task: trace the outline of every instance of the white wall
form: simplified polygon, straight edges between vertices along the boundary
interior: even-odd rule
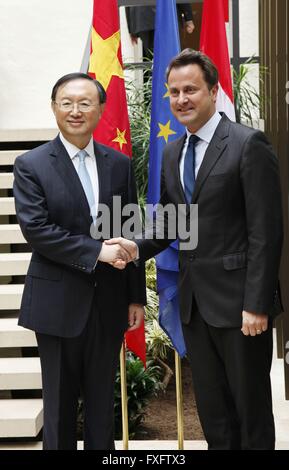
[[[52,128],[56,126],[50,108],[50,97],[51,89],[57,79],[63,74],[80,70],[91,22],[93,0],[0,0],[0,96],[1,100],[0,129],[11,129]],[[240,18],[241,54],[258,54],[258,0],[240,0]],[[141,44],[132,48],[127,29],[124,11],[122,7],[120,11],[123,57],[125,61],[139,61]],[[126,73],[126,77],[129,81],[134,78],[140,79],[140,73]],[[259,81],[254,79],[257,87]]]
[[[239,4],[240,8],[239,12],[240,18],[240,56],[244,57],[259,56],[259,37],[258,4],[258,0],[240,0]],[[259,64],[249,66],[248,80],[255,89],[258,94],[259,92]],[[253,113],[258,121],[259,113]]]
[[[259,35],[258,12],[258,0],[240,0],[239,4],[240,26],[240,55],[243,56],[259,55],[259,40],[258,35]]]
[[[79,71],[86,43],[92,16],[92,0],[0,0],[0,92],[1,100],[0,129],[19,128],[48,128],[55,127],[54,119],[50,109],[50,95],[52,86],[60,76],[73,71]]]

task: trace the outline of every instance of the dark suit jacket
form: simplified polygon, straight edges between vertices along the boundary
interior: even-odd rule
[[[145,6],[145,7],[138,6],[134,7],[126,7],[126,14],[128,26],[129,33],[137,36],[141,32],[147,31],[151,31],[155,29],[155,17],[156,7]],[[193,20],[192,10],[192,6],[188,2],[188,4],[177,4],[177,12],[180,23],[182,19],[182,15],[184,15],[184,20],[189,21]]]
[[[100,262],[94,267],[103,243],[90,237],[91,218],[89,206],[75,168],[58,136],[55,140],[32,150],[18,157],[15,162],[14,171],[15,178],[14,192],[17,216],[23,235],[32,248],[32,257],[26,278],[20,313],[19,324],[40,333],[65,337],[73,337],[79,335],[86,324],[95,293],[99,309],[100,321],[107,323],[113,332],[118,335],[127,328],[128,312],[128,303],[145,303],[145,279],[143,266],[138,268],[131,264],[123,271],[119,271],[108,265]],[[135,183],[129,158],[112,149],[94,142],[99,182],[99,202],[112,206],[112,195],[122,195],[122,205],[136,201]]]
[[[205,155],[197,177],[192,202],[198,205],[198,244],[196,249],[189,251],[180,251],[179,258],[180,273],[179,278],[180,310],[183,323],[189,323],[194,299],[202,316],[209,324],[219,327],[239,327],[242,322],[242,310],[258,313],[266,313],[273,316],[281,311],[277,292],[279,266],[282,242],[282,223],[281,194],[277,158],[263,133],[233,122],[223,115]],[[185,198],[179,175],[179,161],[185,136],[167,145],[164,151],[162,170],[161,193],[161,204],[185,204]],[[141,259],[147,259],[153,256],[168,245],[168,240],[146,240],[138,241]]]

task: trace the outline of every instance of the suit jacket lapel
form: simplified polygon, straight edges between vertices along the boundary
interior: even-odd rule
[[[90,210],[88,202],[81,183],[78,176],[72,161],[61,141],[59,136],[51,142],[51,150],[50,154],[52,163],[55,167],[57,172],[62,179],[64,184],[68,188],[71,193],[73,199],[77,198],[79,204],[81,205],[82,211],[88,224],[90,225],[92,221],[90,214]]]
[[[109,157],[108,153],[104,146],[100,145],[94,141],[94,148],[96,160],[98,177],[99,185],[99,203],[107,203],[112,191],[111,184],[111,167],[112,161]]]
[[[176,186],[175,187],[176,192],[178,196],[178,200],[182,200],[181,204],[186,204],[186,200],[184,190],[181,183],[180,166],[180,161],[184,144],[186,139],[186,134],[172,143],[175,145],[175,148],[172,148],[172,156],[173,156],[172,160],[174,167],[172,173],[174,180]],[[177,158],[174,157],[177,155]]]
[[[201,189],[206,179],[209,175],[213,168],[225,149],[227,145],[227,137],[229,133],[229,128],[230,122],[226,115],[223,115],[221,120],[218,125],[211,141],[207,149],[198,173],[193,194],[192,199],[192,203],[195,203]]]

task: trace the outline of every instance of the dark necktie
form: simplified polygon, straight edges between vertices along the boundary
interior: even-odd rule
[[[184,184],[184,190],[187,203],[190,204],[191,202],[195,184],[195,144],[201,139],[195,135],[191,135],[189,141],[189,142],[185,156],[184,165],[184,172],[183,176]]]

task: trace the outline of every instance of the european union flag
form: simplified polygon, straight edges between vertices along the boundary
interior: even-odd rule
[[[184,127],[175,119],[170,110],[168,86],[166,82],[165,72],[170,60],[180,52],[179,31],[175,0],[157,0],[155,27],[153,72],[152,81],[152,102],[149,167],[148,196],[146,201],[150,204],[158,203],[160,195],[160,179],[162,156],[163,149],[166,143],[184,134]],[[157,281],[159,297],[159,321],[160,325],[169,337],[178,354],[183,357],[186,352],[180,320],[177,284],[178,276],[178,246],[176,242],[156,257],[157,271]]]

